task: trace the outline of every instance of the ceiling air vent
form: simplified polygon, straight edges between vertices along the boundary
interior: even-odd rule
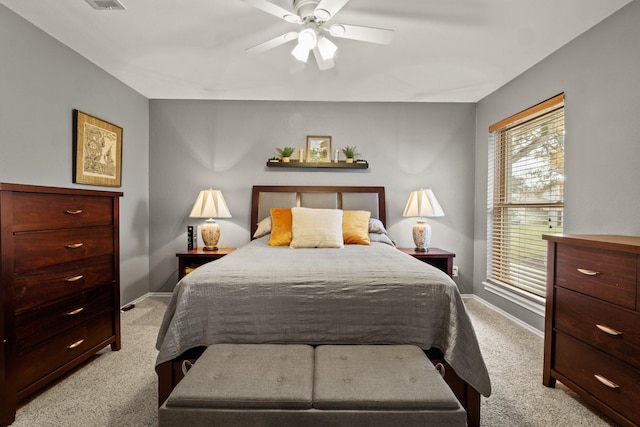
[[[125,9],[124,5],[117,0],[86,0],[94,9],[101,10],[123,10]]]

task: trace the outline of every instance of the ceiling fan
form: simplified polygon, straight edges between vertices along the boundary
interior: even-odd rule
[[[293,31],[246,49],[247,51],[262,52],[274,48],[290,41],[297,40],[297,44],[291,53],[297,59],[303,62],[307,62],[309,54],[312,51],[320,70],[326,70],[335,66],[333,58],[338,47],[330,40],[329,36],[356,40],[386,45],[392,41],[394,34],[393,30],[362,26],[337,23],[327,24],[349,0],[292,0],[295,13],[266,0],[242,0],[247,4],[293,24],[301,25],[303,29],[297,32]]]

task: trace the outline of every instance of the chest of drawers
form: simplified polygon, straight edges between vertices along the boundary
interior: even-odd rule
[[[106,346],[118,351],[121,347],[119,305],[119,199],[123,193],[115,192],[60,188],[0,183],[0,267],[1,287],[0,300],[2,311],[0,318],[1,349],[0,354],[0,425],[7,425],[14,421],[18,402],[87,359]]]
[[[640,237],[603,235],[572,235],[562,236],[551,235],[543,237],[548,241],[548,263],[543,380],[544,385],[553,387],[557,379],[582,396],[590,403],[622,425],[635,426],[640,425],[640,407],[637,400],[640,395],[640,306],[639,278],[640,274]]]

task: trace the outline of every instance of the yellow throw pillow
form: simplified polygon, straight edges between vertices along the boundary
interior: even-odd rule
[[[343,219],[342,228],[344,244],[349,244],[370,245],[370,240],[368,235],[369,227],[370,212],[368,211],[345,210],[343,213]]]
[[[292,237],[292,217],[291,208],[271,208],[270,210],[272,226],[271,227],[271,233],[268,245],[273,246],[287,246],[291,243]]]

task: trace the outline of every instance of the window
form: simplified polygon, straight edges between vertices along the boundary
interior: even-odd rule
[[[544,297],[546,286],[546,242],[542,238],[542,234],[561,233],[563,229],[564,181],[564,96],[559,95],[490,127],[488,202],[488,280],[507,285]]]

